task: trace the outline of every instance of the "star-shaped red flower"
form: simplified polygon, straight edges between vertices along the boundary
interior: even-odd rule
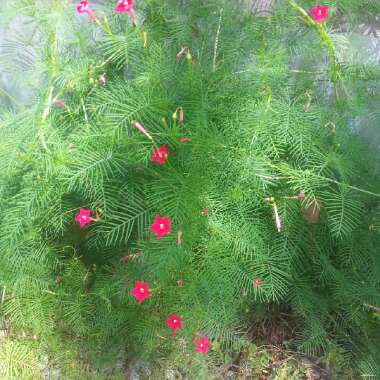
[[[164,164],[168,156],[168,152],[166,146],[164,145],[161,146],[153,149],[151,157],[151,161],[154,162],[155,162],[161,165]]]
[[[81,13],[85,13],[88,15],[89,21],[94,21],[96,18],[95,14],[91,9],[89,5],[88,0],[80,0],[78,4],[76,5],[76,9],[78,13],[83,14]]]
[[[254,288],[258,288],[259,287],[263,284],[263,280],[258,278],[256,278],[252,280]]]
[[[318,23],[324,21],[328,16],[328,11],[329,7],[327,6],[322,6],[318,4],[315,8],[310,9],[310,13],[313,20]]]
[[[143,283],[139,281],[135,281],[135,286],[131,293],[136,299],[140,304],[144,299],[148,298],[151,294],[147,283]]]
[[[157,239],[159,239],[163,236],[170,233],[171,229],[170,222],[170,218],[168,217],[162,217],[158,215],[154,217],[154,223],[149,227],[150,231],[151,231],[155,234]]]
[[[89,210],[83,209],[81,207],[79,212],[75,217],[75,221],[80,224],[80,228],[82,228],[84,227],[93,220],[91,216],[91,211]]]
[[[87,13],[87,12],[89,8],[88,0],[80,0],[76,7],[78,13]]]
[[[202,336],[199,340],[194,340],[195,348],[195,352],[202,353],[206,354],[211,346],[211,342],[207,341],[207,340],[206,336]]]
[[[176,330],[182,328],[182,318],[179,316],[172,314],[170,314],[167,319],[166,322],[167,326],[172,330],[172,335],[175,336],[176,334]]]
[[[136,23],[136,19],[134,10],[133,5],[133,0],[119,0],[115,8],[115,12],[120,13],[127,13],[131,21],[135,26]]]

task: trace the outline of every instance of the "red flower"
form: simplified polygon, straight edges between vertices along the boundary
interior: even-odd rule
[[[150,296],[151,294],[149,290],[148,285],[147,283],[143,283],[139,281],[135,281],[135,287],[131,292],[131,293],[136,299],[140,304],[145,298],[151,297]]]
[[[80,226],[81,229],[93,220],[91,216],[91,211],[89,210],[83,209],[81,207],[79,213],[75,216],[75,220]]]
[[[80,0],[76,7],[77,12],[81,14],[85,13],[88,15],[89,21],[93,22],[96,18],[95,13],[91,10],[89,5],[88,0]]]
[[[165,163],[166,159],[167,159],[168,153],[167,149],[165,145],[163,145],[157,148],[154,148],[151,157],[151,161],[154,162],[155,162],[161,165]]]
[[[180,142],[189,142],[189,138],[187,137],[182,137],[181,139],[180,137]]]
[[[170,233],[171,229],[170,222],[170,218],[168,217],[160,217],[158,214],[154,219],[154,223],[149,227],[150,231],[154,232],[156,236],[157,239],[159,239],[163,236]]]
[[[318,4],[315,8],[310,9],[310,13],[313,20],[318,23],[324,21],[328,16],[328,11],[329,7],[327,6],[322,6]]]
[[[115,12],[120,13],[127,13],[133,25],[136,25],[136,19],[134,10],[133,5],[133,0],[119,0],[115,8]]]
[[[175,336],[176,334],[176,330],[182,328],[182,318],[179,316],[172,314],[170,314],[167,319],[166,322],[167,326],[172,330],[172,335]]]
[[[89,8],[88,0],[80,0],[76,7],[78,13],[87,13]]]
[[[208,340],[207,342],[206,336],[202,336],[200,340],[195,340],[194,342],[196,349],[195,347],[195,352],[202,353],[207,353],[211,345],[211,344]]]
[[[257,288],[263,284],[263,280],[259,279],[260,278],[256,278],[252,280],[254,288]]]

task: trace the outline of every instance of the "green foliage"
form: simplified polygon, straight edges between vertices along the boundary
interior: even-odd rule
[[[31,380],[40,379],[42,375],[42,369],[40,366],[40,359],[38,356],[38,352],[34,349],[33,345],[28,344],[15,340],[7,340],[1,339],[0,342],[1,347],[0,354],[0,376],[4,379],[20,379]]]
[[[379,376],[379,348],[369,343],[379,340],[378,319],[366,305],[380,306],[379,286],[380,260],[378,255],[380,218],[378,169],[372,151],[350,123],[370,100],[377,105],[378,95],[369,96],[367,86],[377,85],[378,71],[369,64],[361,66],[342,58],[337,77],[332,76],[322,41],[315,29],[304,25],[285,1],[271,19],[258,19],[237,10],[235,4],[223,0],[185,2],[150,0],[136,4],[140,27],[134,29],[123,15],[114,15],[108,1],[94,7],[99,23],[88,24],[66,0],[49,6],[19,2],[19,14],[31,17],[40,42],[33,44],[35,59],[31,59],[25,50],[17,56],[4,54],[0,67],[12,73],[34,72],[34,95],[27,107],[11,101],[0,113],[0,285],[3,290],[0,314],[15,327],[39,336],[39,350],[56,361],[67,379],[87,378],[75,364],[83,355],[100,378],[124,351],[128,357],[149,360],[160,370],[172,360],[188,362],[189,378],[208,379],[208,369],[220,365],[224,356],[242,349],[252,313],[256,314],[257,305],[275,303],[288,306],[297,320],[297,348],[308,354],[333,356],[358,368],[364,378]],[[154,215],[170,216],[173,232],[159,241],[148,231]],[[209,357],[194,356],[192,338],[204,333],[214,343]],[[153,295],[139,305],[130,294],[134,280],[148,281]],[[34,355],[16,342],[6,343],[2,361],[15,349],[17,362],[34,362]],[[173,339],[164,323],[169,312],[182,316],[185,325]],[[332,16],[344,13],[354,20],[358,2],[346,0],[333,7]],[[91,209],[95,220],[83,230],[73,220],[80,207]],[[152,149],[165,143],[170,154],[163,166],[150,162]],[[138,119],[153,138],[153,143],[130,124]],[[185,122],[181,124],[171,116],[179,105],[185,109]],[[275,229],[273,197],[283,225],[280,233]],[[334,20],[327,27],[337,53],[343,41],[330,33]],[[23,378],[18,364],[3,376]],[[15,38],[8,48],[19,50],[28,42]],[[182,46],[188,47],[192,57],[175,58]],[[284,369],[278,377],[297,378],[291,369]],[[379,112],[371,113],[370,127],[378,124]],[[53,105],[54,98],[65,99],[64,109]],[[294,199],[303,189],[306,199]],[[189,137],[189,143],[180,143],[181,136]],[[253,279],[262,279],[262,285],[254,286]],[[129,255],[131,260],[123,263],[120,258]],[[105,75],[106,83],[102,84],[98,76]],[[7,57],[15,64],[3,64]],[[176,241],[181,231],[181,245]]]

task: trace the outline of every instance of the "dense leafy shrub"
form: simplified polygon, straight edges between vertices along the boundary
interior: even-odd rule
[[[31,85],[36,95],[26,107],[11,99],[1,113],[0,136],[0,256],[1,316],[10,329],[36,337],[31,346],[58,362],[67,379],[82,376],[70,374],[70,364],[81,356],[95,368],[111,366],[121,354],[151,361],[159,367],[167,359],[189,361],[193,378],[208,378],[206,370],[223,362],[223,356],[240,349],[246,342],[245,333],[257,312],[274,303],[288,306],[297,319],[297,349],[313,356],[338,351],[340,360],[358,369],[362,376],[379,376],[378,320],[380,264],[379,248],[379,181],[375,152],[351,121],[367,115],[373,128],[380,118],[377,110],[365,108],[377,102],[378,66],[350,57],[350,41],[336,32],[341,24],[351,31],[355,22],[367,22],[380,10],[377,2],[369,2],[365,10],[348,0],[332,5],[325,29],[303,16],[299,6],[309,9],[311,2],[282,2],[271,18],[260,19],[239,10],[239,4],[218,0],[170,1],[136,1],[137,27],[133,27],[127,15],[114,13],[114,4],[105,1],[93,6],[98,21],[88,23],[86,15],[77,15],[70,1],[20,2],[8,9],[8,18],[21,17],[34,30],[29,40],[14,37],[3,60],[13,57],[8,69]],[[158,240],[149,228],[157,214],[171,219],[171,232]],[[151,296],[140,303],[130,294],[136,280],[148,283]],[[213,344],[208,355],[195,354],[193,340],[203,335]],[[172,313],[182,317],[183,326],[173,338],[164,320]],[[89,209],[94,220],[81,229],[74,219],[80,208]],[[163,165],[151,161],[152,150],[165,145],[169,154]],[[152,140],[136,128],[138,121]],[[180,119],[180,106],[184,113],[184,123]]]

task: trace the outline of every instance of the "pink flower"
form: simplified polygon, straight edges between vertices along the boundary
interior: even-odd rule
[[[211,345],[211,342],[207,341],[207,340],[206,336],[203,336],[199,339],[201,340],[194,340],[195,347],[195,352],[202,353],[207,353]]]
[[[260,278],[256,278],[252,280],[254,288],[257,288],[263,284],[263,280],[259,279]]]
[[[80,14],[86,13],[88,16],[90,22],[94,21],[96,18],[95,14],[91,9],[89,5],[88,0],[80,0],[76,7],[77,12]]]
[[[81,207],[79,213],[75,216],[75,220],[80,226],[81,229],[93,220],[90,214],[91,214],[91,211],[89,210],[83,209]]]
[[[312,18],[315,22],[319,23],[325,20],[328,16],[328,11],[329,7],[327,6],[322,6],[318,4],[315,8],[310,9],[310,13]]]
[[[172,330],[172,335],[175,336],[176,334],[176,330],[182,328],[182,318],[179,316],[172,314],[170,314],[167,319],[166,322],[167,326]]]
[[[169,234],[171,230],[170,222],[170,218],[169,217],[165,217],[155,216],[154,221],[154,222],[149,228],[156,236],[157,240],[158,239],[162,238],[162,236]]]
[[[181,279],[178,279],[176,282],[177,286],[182,287],[184,283],[185,282]]]
[[[54,99],[52,102],[52,104],[60,108],[64,108],[65,106],[65,101],[61,99]]]
[[[151,161],[154,162],[155,162],[161,165],[165,163],[166,159],[167,159],[168,153],[167,149],[165,145],[163,145],[161,146],[153,149],[151,157]]]
[[[153,140],[151,136],[139,122],[135,120],[132,121],[132,126],[138,130],[148,138],[151,140]]]
[[[147,283],[143,283],[139,281],[135,281],[135,286],[131,293],[136,299],[140,304],[144,299],[149,298],[151,294]]]
[[[177,107],[177,108],[173,114],[173,119],[177,120],[178,118],[178,121],[180,124],[183,123],[184,119],[184,112],[182,107]]]
[[[184,112],[182,107],[180,107],[179,112],[179,123],[183,123],[184,119]]]
[[[115,8],[115,12],[120,13],[127,13],[133,25],[136,25],[136,18],[133,6],[133,0],[119,0]]]
[[[189,138],[187,137],[182,137],[181,139],[180,137],[180,142],[184,143],[185,142],[189,142]]]

